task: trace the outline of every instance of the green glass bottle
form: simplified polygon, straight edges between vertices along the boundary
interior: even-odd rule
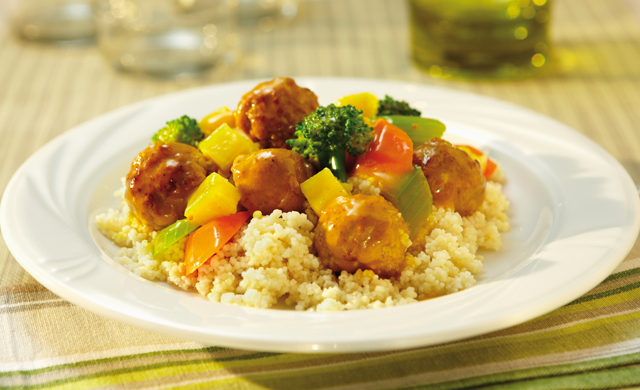
[[[548,70],[550,48],[548,31],[551,0],[409,0],[412,45],[411,49],[414,63],[434,77],[468,79],[509,80],[530,77]]]

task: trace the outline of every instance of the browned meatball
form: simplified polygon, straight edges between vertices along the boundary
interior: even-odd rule
[[[265,214],[269,214],[278,208],[284,212],[293,211],[303,211],[303,205],[305,198],[300,189],[300,184],[306,180],[314,174],[313,167],[298,153],[285,149],[263,149],[250,154],[237,157],[231,169],[235,185],[241,195],[240,203],[248,210],[252,212],[259,210]]]
[[[393,205],[382,197],[359,194],[351,197],[340,197],[328,205],[322,214],[316,227],[314,244],[321,262],[334,271],[344,270],[352,273],[358,269],[369,269],[382,276],[392,276],[400,273],[405,266],[405,253],[411,242],[408,237],[408,227],[398,211]]]
[[[479,162],[470,157],[466,152],[439,138],[435,138],[414,149],[413,163],[421,167],[430,187],[433,197],[433,206],[457,211],[460,215],[469,215],[479,209],[484,199],[486,181],[483,175]]]
[[[270,81],[258,84],[254,89],[243,96],[235,113],[236,126],[244,131],[255,141],[259,142],[261,148],[287,148],[285,141],[294,137],[295,128],[298,123],[318,107],[318,100],[316,95],[308,89],[299,87],[292,78],[276,78]]]
[[[141,152],[133,161],[130,172],[126,176],[125,198],[135,215],[146,225],[155,230],[163,228],[183,218],[188,198],[191,194],[204,180],[209,174],[217,169],[216,164],[206,158],[194,147],[180,143],[163,143],[159,142],[151,145]]]

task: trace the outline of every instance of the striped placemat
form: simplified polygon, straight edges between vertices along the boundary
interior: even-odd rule
[[[311,355],[248,351],[204,345],[143,331],[100,317],[64,301],[40,286],[16,263],[0,237],[0,389],[170,389],[230,388],[235,389],[451,389],[476,388],[569,389],[599,389],[640,386],[640,250],[638,243],[617,270],[601,284],[576,301],[542,317],[502,331],[467,340],[411,350],[361,354]],[[219,82],[279,76],[334,76],[380,78],[430,84],[474,92],[513,102],[559,120],[596,141],[621,162],[636,182],[640,183],[640,31],[639,0],[554,0],[552,32],[555,47],[554,70],[546,77],[513,83],[455,82],[431,79],[414,68],[409,57],[406,7],[404,0],[300,0],[300,16],[290,25],[270,31],[245,32],[241,39],[241,57],[233,67],[215,69],[196,78],[165,80],[119,74],[107,67],[94,46],[47,46],[21,42],[8,33],[7,23],[0,23],[0,188],[4,189],[14,171],[42,145],[64,131],[104,112],[164,93]]]
[[[214,388],[254,389],[275,388],[308,389],[411,389],[415,388],[444,389],[476,388],[571,389],[611,388],[640,384],[640,244],[611,276],[591,291],[568,305],[536,319],[508,329],[459,342],[401,351],[347,354],[297,354],[251,351],[207,346],[140,330],[98,317],[59,298],[36,283],[3,288],[0,292],[0,323],[6,331],[0,332],[0,348],[3,352],[0,364],[0,389],[43,389],[114,388],[125,384],[128,389],[168,388],[185,389]]]

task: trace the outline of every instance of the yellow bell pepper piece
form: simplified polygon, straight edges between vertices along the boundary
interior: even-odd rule
[[[227,106],[223,106],[206,116],[199,122],[199,126],[202,132],[207,136],[217,129],[223,124],[227,124],[231,127],[235,127],[235,118],[233,114]]]
[[[356,109],[363,111],[362,116],[367,118],[371,118],[376,116],[378,111],[379,103],[379,99],[374,95],[365,91],[364,93],[361,93],[344,96],[337,100],[334,104],[337,106],[353,105]]]
[[[232,165],[235,158],[240,155],[251,153],[258,150],[258,146],[254,143],[243,133],[236,129],[232,129],[226,122],[213,132],[198,145],[198,149],[206,156],[213,160],[223,171],[228,171]]]
[[[213,173],[208,176],[192,194],[189,198],[185,212],[185,216],[190,224],[202,225],[216,218],[236,213],[238,203],[240,199],[240,194],[236,187],[231,184],[227,179],[217,173]]]
[[[327,205],[336,198],[340,196],[347,196],[349,195],[344,188],[341,183],[328,168],[325,168],[307,180],[300,184],[300,189],[307,199],[315,213],[319,215],[323,212]]]

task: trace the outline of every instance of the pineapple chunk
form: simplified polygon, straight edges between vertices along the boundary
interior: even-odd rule
[[[236,213],[238,203],[240,199],[240,193],[230,182],[218,173],[212,173],[205,179],[189,198],[185,212],[185,216],[190,224],[202,225],[216,218]]]
[[[300,188],[310,204],[312,208],[317,215],[321,214],[329,203],[339,196],[348,196],[348,194],[341,183],[328,168],[325,168],[304,182],[300,184]]]
[[[258,146],[239,130],[231,128],[228,124],[224,123],[219,128],[214,131],[198,145],[199,150],[206,156],[210,158],[224,171],[228,171],[232,165],[235,158],[240,155],[251,153],[258,150]]]
[[[235,127],[235,118],[233,114],[226,105],[221,107],[205,117],[199,122],[199,126],[202,132],[207,136],[208,136],[222,125],[226,124],[232,127]]]
[[[374,95],[370,93],[365,92],[356,94],[344,96],[339,99],[335,102],[336,107],[337,106],[353,105],[356,109],[363,111],[362,116],[366,118],[372,118],[376,116],[378,111],[379,103],[379,99]]]

